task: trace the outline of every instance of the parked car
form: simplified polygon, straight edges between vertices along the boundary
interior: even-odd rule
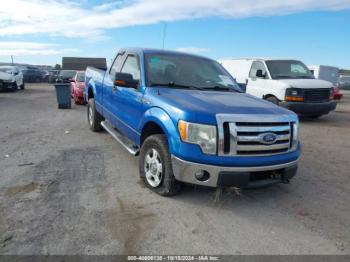
[[[70,83],[72,79],[73,79],[76,74],[77,71],[75,70],[61,70],[58,75],[57,80],[56,78],[56,83]]]
[[[86,73],[86,86],[84,95],[88,102],[88,123],[91,131],[99,131],[104,128],[133,155],[139,154],[139,165],[140,175],[148,188],[163,196],[176,194],[179,190],[182,182],[213,187],[235,186],[240,187],[258,187],[282,182],[287,183],[296,173],[300,150],[298,139],[298,118],[296,114],[284,108],[243,93],[228,72],[216,61],[203,57],[171,51],[144,49],[124,49],[119,51],[108,70],[104,70],[88,67]]]
[[[22,70],[23,75],[25,83],[39,83],[43,81],[44,75],[45,73],[41,70],[38,68],[30,66],[31,67],[27,66],[29,67],[24,67]]]
[[[340,100],[343,96],[343,94],[340,89],[336,86],[334,87],[333,88],[333,99],[336,100]]]
[[[343,75],[339,77],[337,86],[342,89],[350,89],[350,76],[347,76]]]
[[[18,89],[19,88],[24,89],[25,85],[22,72],[21,72],[17,66],[0,66],[0,88],[4,89],[8,89],[13,91],[17,91]]]
[[[85,78],[85,71],[77,71],[77,72],[74,78],[72,79],[71,84],[71,95],[76,105],[77,104],[86,104],[86,102],[84,98]]]
[[[295,60],[255,59],[247,58],[249,59],[237,59],[221,61],[222,65],[235,77],[240,84],[245,84],[247,93],[266,100],[291,110],[302,116],[306,116],[316,118],[328,113],[336,108],[336,102],[332,100],[332,92],[333,84],[327,81],[316,79],[309,70],[302,62]]]
[[[49,73],[48,78],[48,83],[55,83],[58,77],[59,71],[60,70],[49,70],[48,73]]]
[[[310,65],[312,66],[308,66],[308,67],[310,71],[314,76],[315,78],[323,80],[330,82],[334,85],[336,85],[338,81],[339,69],[340,68],[330,66],[320,65]]]

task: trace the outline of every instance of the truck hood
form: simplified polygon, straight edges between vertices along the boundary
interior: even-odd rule
[[[332,83],[330,82],[318,79],[279,79],[280,82],[289,86],[289,87],[302,88],[306,88],[310,89],[315,88],[332,88]]]
[[[13,80],[12,79],[12,74],[11,74],[4,72],[0,71],[0,80],[9,81]]]
[[[148,88],[153,101],[152,104],[167,109],[167,111],[172,111],[172,113],[181,112],[180,117],[184,117],[185,120],[194,120],[194,121],[214,123],[216,122],[216,114],[270,114],[283,115],[295,113],[288,110],[261,99],[252,96],[248,94],[232,92],[212,91],[206,91],[165,88]]]

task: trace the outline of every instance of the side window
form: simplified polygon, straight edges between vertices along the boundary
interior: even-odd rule
[[[263,75],[266,75],[266,70],[265,66],[262,62],[258,61],[254,61],[251,67],[251,69],[249,75],[250,78],[256,78],[256,74],[257,70],[262,70]]]
[[[132,55],[129,55],[125,61],[125,62],[121,71],[121,72],[126,73],[128,73],[132,75],[134,80],[140,80],[140,70],[138,64],[137,57]]]
[[[121,61],[123,55],[122,54],[118,54],[114,61],[113,65],[111,67],[110,71],[110,75],[112,75],[114,77],[117,71],[119,65]]]

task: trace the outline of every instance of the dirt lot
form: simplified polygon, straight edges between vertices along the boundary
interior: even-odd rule
[[[345,99],[339,104],[336,111],[318,120],[301,122],[301,139],[303,146],[303,153],[297,177],[288,185],[279,185],[264,189],[243,191],[240,195],[225,192],[218,203],[213,202],[214,189],[186,186],[180,195],[170,198],[161,197],[151,192],[143,186],[138,177],[137,160],[129,154],[106,133],[93,133],[88,130],[84,106],[73,106],[72,110],[57,110],[53,86],[44,85],[28,85],[26,90],[15,93],[0,92],[0,254],[199,254],[350,254],[350,92],[346,93]]]

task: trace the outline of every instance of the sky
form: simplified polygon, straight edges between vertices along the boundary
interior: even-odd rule
[[[95,57],[106,57],[109,63],[119,48],[130,47],[162,48],[169,49],[195,53],[215,59],[225,59],[247,57],[289,58],[302,60],[306,64],[315,64],[330,65],[350,69],[350,0],[291,0],[287,1],[273,0],[120,0],[110,1],[84,0],[80,1],[66,0],[1,0],[0,17],[0,62],[10,62],[12,54],[14,62],[53,65],[61,62],[62,56]]]

